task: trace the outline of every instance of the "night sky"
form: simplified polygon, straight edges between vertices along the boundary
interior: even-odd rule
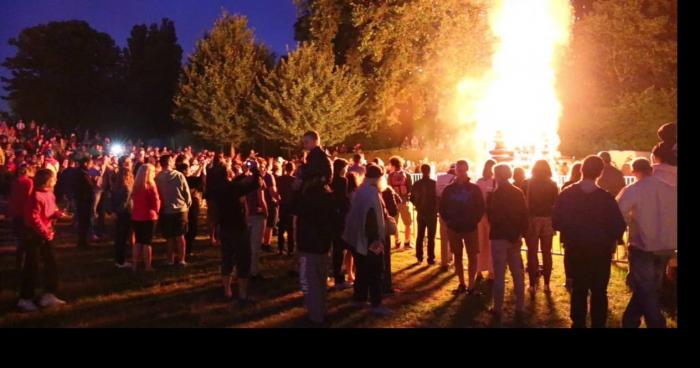
[[[296,19],[296,9],[292,0],[0,0],[0,60],[15,54],[15,48],[8,45],[7,40],[18,35],[23,28],[51,21],[77,19],[86,21],[96,30],[110,34],[119,47],[124,47],[132,26],[136,24],[159,22],[164,17],[174,20],[179,42],[184,51],[183,60],[194,50],[195,43],[205,32],[211,28],[223,9],[248,16],[250,27],[255,29],[256,37],[279,55],[286,53],[286,45],[293,49],[295,45],[293,26]],[[9,110],[5,101],[0,99],[0,109]],[[0,66],[0,74],[8,77],[8,71]],[[0,94],[6,95],[3,89]]]

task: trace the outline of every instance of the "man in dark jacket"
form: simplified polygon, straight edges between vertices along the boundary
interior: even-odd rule
[[[596,185],[595,181],[599,178],[604,168],[604,161],[596,156],[588,156],[582,163],[582,180],[564,190],[558,198],[552,215],[553,227],[560,232],[562,237],[566,238],[566,250],[569,255],[573,285],[571,300],[571,310],[572,328],[586,328],[588,292],[591,296],[591,312],[592,328],[602,328],[606,326],[608,305],[607,294],[612,257],[617,241],[626,230],[626,223],[615,200],[611,194]]]
[[[427,248],[428,258],[428,264],[431,265],[435,264],[435,240],[437,225],[437,206],[436,181],[430,178],[431,168],[428,164],[421,165],[421,170],[423,177],[414,184],[411,193],[411,200],[417,212],[418,232],[416,242],[416,256],[418,263],[422,263],[423,259],[423,245],[426,229],[428,234],[428,244]]]
[[[456,166],[456,180],[444,189],[439,204],[439,213],[447,226],[450,245],[455,257],[455,271],[459,279],[459,287],[452,292],[455,294],[466,293],[477,296],[481,294],[475,289],[477,269],[477,258],[479,250],[477,225],[483,216],[485,211],[484,201],[480,188],[471,182],[467,174],[469,166],[467,160],[459,160]],[[468,284],[465,285],[462,257],[464,246],[467,250],[468,262],[468,273],[469,277]]]
[[[494,306],[492,312],[497,320],[500,320],[504,296],[505,275],[506,265],[509,268],[513,279],[516,298],[516,320],[522,319],[524,303],[524,284],[523,265],[520,250],[523,238],[528,228],[528,214],[524,194],[520,189],[511,184],[509,180],[512,176],[512,170],[508,164],[499,164],[494,167],[494,172],[497,183],[497,188],[491,195],[488,210],[488,218],[490,225],[490,234],[491,248],[495,277],[493,287]]]
[[[307,131],[303,137],[303,141],[304,149],[308,152],[302,173],[302,179],[304,188],[313,183],[316,182],[322,185],[329,185],[332,178],[332,166],[331,161],[328,156],[323,150],[320,145],[320,137],[318,133],[314,131]]]

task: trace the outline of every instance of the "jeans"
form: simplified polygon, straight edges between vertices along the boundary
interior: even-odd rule
[[[566,248],[570,255],[571,269],[573,280],[571,299],[571,310],[570,314],[574,328],[585,328],[588,309],[588,300],[590,291],[590,313],[593,328],[602,328],[606,327],[608,308],[607,289],[611,272],[612,250],[612,243],[609,250],[598,247],[575,246]]]
[[[439,219],[440,225],[440,234],[441,240],[440,238],[441,245],[440,243],[441,250],[440,248],[441,258],[441,266],[448,267],[452,262],[453,258],[453,254],[450,246],[449,239],[449,234],[447,226],[442,218]]]
[[[131,213],[127,212],[117,213],[117,218],[115,228],[114,242],[115,250],[115,262],[121,265],[126,261],[126,253],[131,232]]]
[[[305,305],[311,320],[318,323],[323,322],[325,318],[326,308],[326,299],[327,287],[326,282],[329,259],[327,254],[316,254],[300,252],[299,257],[299,271],[301,288],[303,292]]]
[[[487,271],[489,274],[489,278],[491,278],[493,274],[493,261],[491,257],[491,252],[490,247],[491,243],[490,238],[490,224],[486,215],[484,215],[478,225],[478,235],[479,251],[477,263],[477,273]]]
[[[196,195],[192,195],[192,204],[189,209],[188,214],[188,227],[187,232],[185,235],[186,249],[186,253],[189,254],[194,251],[194,245],[195,241],[198,231],[198,221],[200,214],[201,205],[200,198]]]
[[[336,285],[342,284],[345,280],[345,275],[342,271],[343,262],[345,253],[346,246],[345,242],[341,238],[342,231],[335,234],[336,235],[332,243],[332,267],[334,280]]]
[[[639,328],[641,324],[641,319],[643,316],[648,328],[666,328],[666,320],[661,311],[660,292],[666,266],[670,257],[640,250],[634,247],[629,247],[629,271],[628,278],[629,284],[632,290],[632,296],[623,315],[622,322],[623,327],[628,328]]]
[[[554,233],[551,217],[531,217],[526,239],[527,249],[527,267],[531,286],[537,285],[539,277],[539,265],[538,252],[541,248],[542,253],[544,282],[547,286],[550,281],[553,266],[552,253],[552,245]]]
[[[25,246],[24,259],[22,267],[22,275],[20,291],[20,299],[33,299],[39,271],[39,259],[43,264],[43,279],[45,292],[50,293],[55,293],[58,288],[58,274],[56,261],[54,251],[50,241],[42,238],[37,233],[31,233],[27,235]]]
[[[514,284],[514,289],[516,297],[516,311],[522,311],[524,306],[524,280],[522,260],[520,253],[520,243],[512,243],[507,240],[491,240],[491,249],[494,266],[494,281],[493,288],[494,308],[497,312],[501,312],[504,298],[506,265],[510,270]]]
[[[427,246],[428,260],[432,262],[435,261],[435,240],[437,225],[437,218],[436,214],[424,215],[418,212],[417,219],[418,224],[416,246],[416,257],[420,263],[423,259],[423,246],[426,229],[428,234],[428,244]]]
[[[382,287],[381,283],[382,275],[382,254],[378,255],[368,250],[368,255],[362,255],[356,252],[353,252],[356,268],[356,277],[354,287],[354,294],[353,299],[357,302],[366,302],[369,294],[370,303],[373,307],[377,307],[381,304],[382,298]]]
[[[251,276],[259,276],[259,260],[261,249],[262,241],[265,229],[266,217],[261,215],[252,215],[248,217],[248,227],[250,235],[251,257]]]

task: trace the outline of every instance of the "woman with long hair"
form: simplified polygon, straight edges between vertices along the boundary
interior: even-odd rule
[[[483,271],[488,271],[488,279],[492,281],[494,278],[494,274],[490,243],[490,226],[486,212],[485,212],[478,225],[479,253],[477,263],[477,281],[483,280]],[[485,162],[482,173],[482,177],[477,180],[476,184],[481,190],[486,207],[488,208],[490,195],[496,190],[496,181],[494,177],[493,168],[496,164],[495,160],[490,159]]]
[[[114,177],[114,181],[111,185],[111,199],[112,208],[117,217],[114,236],[115,256],[116,268],[122,268],[131,267],[130,263],[126,262],[126,256],[127,244],[131,239],[131,213],[132,211],[131,198],[134,182],[131,160],[128,156],[124,156],[119,159],[117,171]]]
[[[562,190],[566,189],[569,186],[580,181],[582,177],[581,170],[582,165],[581,162],[576,162],[572,167],[570,171],[569,179],[566,181],[562,187]]]
[[[554,231],[552,224],[552,211],[560,190],[557,185],[552,179],[552,172],[549,163],[545,160],[537,160],[532,169],[532,174],[527,186],[526,198],[529,215],[529,227],[526,235],[527,253],[527,268],[530,283],[529,290],[531,294],[535,292],[540,274],[538,251],[541,250],[543,267],[541,272],[544,277],[544,290],[546,294],[551,291],[549,286],[552,270],[552,246]]]
[[[134,230],[136,238],[132,254],[133,271],[137,271],[139,259],[143,253],[144,263],[144,267],[146,271],[152,271],[152,248],[151,246],[160,207],[160,200],[155,182],[155,166],[149,163],[141,165],[136,176],[133,188],[133,193],[132,226]]]

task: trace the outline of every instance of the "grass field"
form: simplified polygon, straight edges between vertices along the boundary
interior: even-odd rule
[[[297,277],[288,275],[288,271],[296,268],[294,258],[264,253],[261,262],[267,280],[251,283],[251,293],[258,303],[243,307],[222,297],[219,272],[219,250],[210,246],[204,236],[199,236],[195,253],[186,269],[169,269],[165,267],[165,250],[162,240],[156,243],[154,253],[154,274],[143,274],[114,268],[112,243],[101,243],[89,250],[79,250],[72,247],[75,242],[68,224],[60,224],[56,242],[61,284],[60,296],[70,303],[65,306],[33,313],[20,313],[15,310],[17,277],[13,251],[0,252],[0,328],[15,327],[261,327],[308,327]],[[478,327],[569,327],[569,296],[564,287],[562,257],[554,256],[553,293],[548,297],[540,291],[533,296],[526,293],[526,318],[523,324],[513,325],[512,320],[514,300],[510,280],[506,285],[506,298],[503,322],[495,326],[487,310],[491,306],[490,291],[485,283],[481,287],[485,293],[483,297],[454,296],[449,292],[458,284],[453,272],[441,272],[439,266],[415,265],[414,250],[392,252],[393,283],[401,291],[394,296],[385,298],[385,304],[396,312],[390,317],[380,318],[370,315],[368,309],[358,309],[351,306],[351,290],[329,293],[329,327],[416,327],[421,328],[442,327],[453,328]],[[624,282],[626,267],[614,265],[609,289],[610,309],[609,327],[617,327],[630,295]],[[675,317],[668,316],[669,326],[676,327]]]

